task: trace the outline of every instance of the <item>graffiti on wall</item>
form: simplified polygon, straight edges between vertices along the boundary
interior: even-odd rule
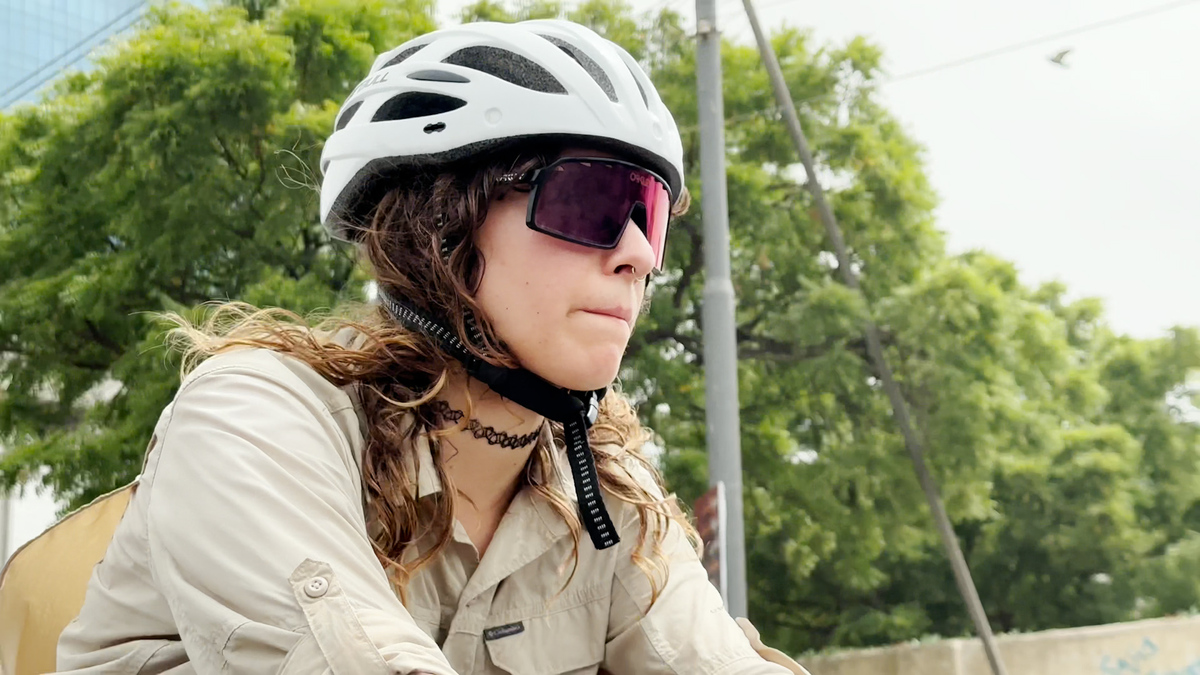
[[[1116,656],[1108,655],[1103,656],[1099,664],[1099,675],[1200,675],[1200,658],[1186,665],[1160,663],[1161,659],[1157,658],[1160,652],[1158,645],[1149,638],[1145,638],[1137,648]]]

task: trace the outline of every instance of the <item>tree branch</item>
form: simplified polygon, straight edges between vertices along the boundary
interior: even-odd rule
[[[254,202],[255,198],[262,195],[267,173],[264,163],[262,147],[262,139],[256,137],[256,141],[253,145],[254,153],[258,166],[258,181],[253,193],[247,200],[247,208],[259,223],[265,222],[265,217],[258,209]]]
[[[672,340],[676,342],[695,358],[697,365],[703,365],[703,352],[702,343],[699,339],[679,334],[670,328],[661,328],[640,333],[642,337],[641,344],[645,346],[649,346]],[[638,350],[630,349],[625,356],[629,357],[636,354]]]
[[[647,345],[656,344],[675,337],[675,331],[667,329],[660,328],[658,329],[641,332],[642,342]]]
[[[702,268],[703,264],[702,239],[692,224],[682,227],[689,233],[692,244],[688,263],[683,269],[673,299],[674,306],[678,309],[682,307],[682,301],[694,278]]]
[[[110,364],[87,362],[67,359],[63,362],[77,369],[98,372],[105,372],[110,369]],[[12,355],[28,357],[32,358],[34,356],[27,352],[14,346],[10,345],[0,349],[0,355]]]
[[[837,344],[838,340],[830,338],[819,344],[803,346],[785,342],[762,336],[753,335],[748,331],[740,327],[737,331],[737,339],[739,356],[783,363],[794,363],[819,357],[827,353]]]
[[[841,338],[829,337],[819,344],[802,345],[754,334],[747,328],[759,322],[753,319],[749,324],[740,325],[736,331],[737,346],[739,358],[756,359],[778,363],[796,363],[821,357],[840,344],[848,351],[853,353],[865,362],[869,362],[865,340],[861,338],[845,341]],[[703,351],[702,340],[683,335],[670,328],[660,328],[641,333],[643,345],[648,346],[671,340],[676,341],[697,359],[699,364],[703,362]],[[884,344],[890,344],[889,336],[884,334]],[[636,350],[631,350],[628,354],[636,354]]]
[[[118,357],[123,355],[124,351],[120,346],[113,342],[103,334],[95,324],[89,319],[84,319],[83,321],[89,333],[94,341],[99,344]]]
[[[259,172],[259,179],[255,191],[255,195],[261,195],[264,186],[267,173],[264,161],[262,143],[262,139],[259,137],[254,145],[255,156],[258,162]]]
[[[219,134],[214,133],[213,138],[220,149],[230,167],[244,180],[248,179],[246,172],[239,162],[235,159],[231,152],[225,144]],[[215,119],[211,120],[215,126]]]

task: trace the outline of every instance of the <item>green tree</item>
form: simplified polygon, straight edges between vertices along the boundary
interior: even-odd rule
[[[783,30],[773,40],[865,288],[860,297],[835,282],[833,256],[795,169],[796,162],[753,47],[725,45],[725,99],[733,269],[739,304],[740,388],[752,615],[770,642],[798,650],[829,645],[871,645],[929,634],[964,635],[972,631],[909,463],[861,341],[861,319],[868,310],[883,330],[888,356],[905,391],[990,614],[1002,630],[1027,630],[1128,619],[1167,605],[1138,568],[1149,554],[1171,569],[1184,570],[1189,547],[1175,545],[1195,525],[1198,445],[1194,427],[1171,415],[1163,401],[1196,367],[1195,331],[1179,329],[1169,341],[1140,341],[1111,335],[1094,300],[1065,305],[1057,285],[1033,290],[1021,285],[1011,265],[981,253],[948,256],[932,223],[933,196],[921,168],[921,150],[875,99],[880,53],[860,39],[838,48],[811,49],[805,32]],[[703,281],[698,212],[678,222],[672,236],[672,273],[656,283],[657,300],[633,347],[625,384],[645,400],[643,413],[663,438],[670,482],[689,500],[705,485],[702,353],[699,331]],[[694,68],[689,50],[662,44],[647,49],[658,57],[653,74],[683,126],[692,186],[697,185]]]
[[[172,6],[152,10],[139,31],[99,59],[93,71],[64,79],[41,106],[27,106],[0,117],[0,173],[4,197],[0,205],[0,369],[6,390],[0,402],[0,428],[10,450],[2,462],[6,485],[46,471],[42,481],[71,508],[126,482],[139,470],[146,434],[178,384],[176,367],[153,348],[159,337],[145,311],[191,308],[208,300],[231,298],[307,311],[329,306],[357,292],[350,253],[331,244],[319,226],[310,167],[317,167],[320,145],[341,99],[378,52],[432,28],[431,5],[426,0],[359,2],[340,0],[299,0],[262,8],[255,22],[241,8]],[[85,405],[106,381],[117,393],[93,406]]]

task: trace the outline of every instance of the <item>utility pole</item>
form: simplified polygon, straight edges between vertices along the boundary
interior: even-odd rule
[[[8,493],[0,489],[0,566],[2,568],[9,555],[10,538],[10,501]]]
[[[9,556],[11,511],[10,496],[7,490],[0,489],[0,569],[4,566]],[[0,444],[0,455],[5,454],[5,448]]]
[[[936,484],[925,463],[921,443],[913,430],[906,403],[885,357],[878,329],[869,317],[864,326],[868,353],[875,371],[890,401],[896,422],[899,427],[919,482],[924,492],[960,591],[984,648],[994,675],[1007,675],[1002,659],[955,533],[943,506]],[[842,234],[816,175],[813,158],[775,52],[762,30],[751,0],[742,0],[790,135],[807,174],[807,184],[836,255],[839,272],[845,285],[854,290],[860,290],[859,279],[851,264]]]
[[[726,599],[727,611],[735,617],[748,617],[739,414],[734,291],[731,276],[725,156],[723,98],[720,46],[720,34],[716,28],[716,0],[697,0],[697,95],[700,129],[700,149],[704,235],[703,246],[706,274],[703,296],[702,325],[704,349],[706,392],[706,429],[710,486],[724,483],[727,509],[725,534],[728,592]]]

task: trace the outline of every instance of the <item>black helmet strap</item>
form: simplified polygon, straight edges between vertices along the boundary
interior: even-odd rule
[[[598,416],[600,399],[604,396],[605,390],[579,392],[559,388],[528,370],[503,368],[483,361],[470,352],[455,333],[440,322],[399,301],[380,289],[378,296],[383,305],[394,318],[408,328],[419,332],[436,341],[443,351],[460,361],[470,376],[484,383],[497,393],[534,412],[563,425],[567,454],[578,499],[579,516],[597,549],[602,550],[616,545],[620,540],[599,491],[599,482],[587,432]]]

